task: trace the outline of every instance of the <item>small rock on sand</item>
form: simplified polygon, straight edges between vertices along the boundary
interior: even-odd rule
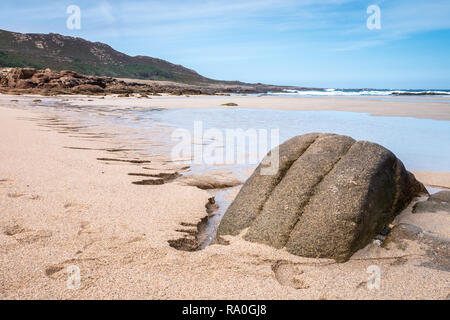
[[[234,103],[224,103],[226,104],[222,104],[222,106],[238,106],[238,104]]]
[[[196,174],[184,176],[178,179],[181,184],[191,186],[195,186],[201,189],[219,189],[233,187],[242,184],[242,181],[237,178],[233,175],[231,171],[214,171],[216,172],[206,173],[202,175],[196,175]]]
[[[413,208],[413,213],[445,212],[450,213],[450,191],[442,191],[431,195],[426,201],[422,201],[415,204]]]

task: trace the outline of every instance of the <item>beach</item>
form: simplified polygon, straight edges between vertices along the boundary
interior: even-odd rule
[[[151,97],[151,104],[163,108],[207,108],[222,107],[226,103],[236,103],[240,108],[290,110],[305,111],[340,111],[366,113],[375,116],[408,117],[439,120],[450,120],[449,107],[449,99],[445,97],[398,97],[394,96],[372,97],[363,96],[355,97],[336,96],[332,97],[306,97],[284,96],[256,96],[189,96],[188,100],[185,96],[171,96]],[[127,98],[107,97],[103,100],[91,99],[91,101],[82,96],[78,97],[68,97],[68,102],[82,106],[97,105],[111,105],[111,99],[114,99],[113,106],[124,106],[132,104],[134,106],[145,106],[150,103],[144,98]]]
[[[155,120],[155,125],[150,127],[129,127],[109,122],[100,123],[90,113],[118,113],[123,119],[125,110],[131,114],[134,109],[233,109],[299,111],[328,111],[360,113],[373,117],[407,117],[422,121],[436,120],[446,125],[450,118],[450,104],[443,98],[363,97],[207,96],[156,96],[149,98],[107,96],[103,97],[81,96],[48,97],[0,95],[0,266],[0,299],[448,299],[450,293],[449,260],[450,219],[446,212],[411,213],[413,203],[396,218],[392,239],[383,246],[370,245],[357,253],[346,263],[337,263],[333,260],[304,258],[264,245],[246,241],[240,236],[226,236],[227,244],[213,243],[202,250],[182,251],[182,238],[191,239],[208,214],[205,207],[213,193],[181,182],[178,178],[191,170],[170,160],[165,143],[171,129]],[[450,189],[450,170],[440,170],[417,170],[417,178],[431,188]],[[367,270],[372,264],[381,268],[381,288],[371,291],[366,284],[370,275]],[[80,287],[68,288],[69,269],[74,266],[80,270]],[[135,138],[145,130],[150,140]],[[422,229],[419,233],[409,232],[411,226]],[[236,193],[235,189],[227,196],[232,200]],[[228,103],[236,103],[235,107],[222,106]],[[444,144],[447,137],[439,137]]]

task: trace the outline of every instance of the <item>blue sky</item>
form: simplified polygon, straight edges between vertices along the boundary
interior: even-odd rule
[[[205,76],[217,79],[324,87],[351,88],[450,88],[450,0],[405,0],[367,1],[335,0],[220,0],[199,1],[187,0],[143,1],[130,0],[126,1],[100,0],[16,1],[2,0],[0,4],[0,29],[21,32],[46,33],[53,32],[107,43],[115,49],[131,55],[146,55],[160,58],[192,68]],[[65,11],[69,5],[78,5],[81,9],[81,30],[70,30],[65,26],[68,15]],[[365,10],[372,4],[378,5],[381,11],[381,29],[369,30],[365,24],[369,16]]]

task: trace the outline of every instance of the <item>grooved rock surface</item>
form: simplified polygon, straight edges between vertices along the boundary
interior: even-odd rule
[[[355,252],[366,245],[416,196],[427,191],[403,165],[392,152],[377,144],[365,141],[356,141],[350,137],[332,134],[311,133],[290,139],[278,147],[279,157],[279,167],[277,173],[270,175],[262,175],[261,170],[270,164],[268,160],[272,150],[261,163],[244,185],[222,219],[217,233],[218,237],[225,235],[237,235],[245,229],[244,238],[249,241],[262,243],[278,248],[285,248],[294,255],[319,258],[332,258],[338,261],[345,261]]]

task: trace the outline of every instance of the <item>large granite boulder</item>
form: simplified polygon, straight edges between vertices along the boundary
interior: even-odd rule
[[[245,183],[236,198],[226,212],[218,228],[217,236],[236,235],[246,229],[244,238],[249,241],[262,243],[278,248],[285,248],[293,254],[301,256],[331,258],[341,261],[347,260],[354,252],[368,244],[415,196],[427,192],[423,185],[415,179],[414,175],[407,171],[402,163],[392,152],[377,144],[365,141],[356,141],[350,137],[332,134],[312,133],[292,138],[279,146],[279,168],[275,175],[261,175],[261,169],[269,162],[264,160]]]

